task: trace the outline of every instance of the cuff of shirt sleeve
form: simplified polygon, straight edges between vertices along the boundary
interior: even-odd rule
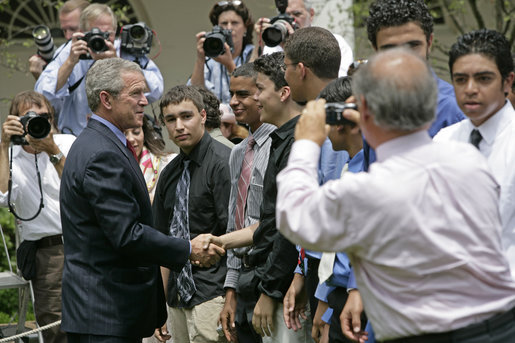
[[[239,271],[235,269],[228,268],[227,271],[226,277],[225,279],[224,288],[231,288],[236,289],[238,284],[239,276]]]
[[[318,144],[313,141],[306,139],[300,139],[302,140],[295,141],[292,147],[289,160],[298,159],[302,160],[302,161],[310,164],[318,173],[318,164],[320,157],[321,148]]]
[[[327,297],[327,296],[336,288],[328,285],[325,282],[323,283],[318,285],[316,290],[315,293],[315,297],[318,299],[327,303],[328,302]]]
[[[332,315],[333,315],[333,309],[329,307],[322,316],[322,318],[321,318],[325,323],[330,324]]]

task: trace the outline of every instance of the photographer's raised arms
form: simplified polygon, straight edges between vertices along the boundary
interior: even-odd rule
[[[46,67],[36,83],[35,90],[46,96],[53,105],[61,109],[57,122],[58,129],[64,133],[68,133],[78,136],[86,125],[88,119],[92,112],[87,103],[84,76],[89,69],[97,60],[115,57],[137,62],[142,68],[148,88],[145,94],[150,104],[159,99],[163,91],[163,78],[156,64],[146,56],[151,40],[151,31],[144,23],[139,23],[122,30],[122,39],[115,39],[115,33],[117,26],[117,20],[111,9],[106,5],[93,3],[81,12],[79,25],[80,31],[72,34],[71,39]]]

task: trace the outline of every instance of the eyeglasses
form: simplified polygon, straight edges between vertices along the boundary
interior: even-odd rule
[[[242,1],[238,0],[230,0],[228,1],[221,1],[216,4],[217,6],[224,7],[230,5],[236,6],[240,6],[242,3]]]

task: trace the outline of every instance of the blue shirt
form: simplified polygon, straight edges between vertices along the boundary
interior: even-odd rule
[[[77,136],[87,126],[87,117],[93,113],[88,104],[85,88],[85,75],[94,62],[94,60],[80,60],[74,67],[67,81],[63,87],[56,91],[58,73],[60,68],[64,63],[68,59],[71,47],[70,40],[63,48],[61,52],[48,64],[36,83],[34,90],[45,95],[52,105],[60,106],[61,110],[58,119],[58,127],[61,132],[66,133],[70,133]],[[163,78],[158,68],[153,61],[144,56],[139,59],[140,64],[148,86],[150,91],[144,94],[150,103],[159,99],[164,91]],[[114,45],[118,55],[127,60],[135,61],[136,57],[120,52],[120,40],[116,39]],[[75,89],[70,91],[70,87],[79,84]]]

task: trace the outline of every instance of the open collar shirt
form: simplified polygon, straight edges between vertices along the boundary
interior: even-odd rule
[[[44,206],[38,216],[34,219],[30,221],[17,221],[17,227],[19,231],[21,240],[35,241],[45,237],[60,234],[62,233],[60,214],[59,200],[60,178],[55,168],[50,161],[47,153],[39,153],[37,157],[38,159],[38,166],[41,176]],[[33,216],[37,212],[41,198],[35,166],[34,154],[27,153],[21,146],[15,145],[13,148],[13,162],[11,203],[13,203],[16,211],[20,216],[25,218]],[[71,146],[75,139],[73,135],[60,134],[56,134],[52,137],[62,153],[66,156]],[[0,207],[8,207],[8,192],[0,193]]]
[[[287,167],[278,175],[277,226],[286,237],[308,248],[332,251],[345,251],[350,258],[364,302],[364,307],[380,340],[449,331],[482,321],[494,315],[511,309],[515,304],[515,284],[511,277],[508,263],[502,251],[500,236],[500,221],[498,205],[499,187],[484,158],[473,146],[457,142],[433,143],[427,132],[419,131],[384,143],[377,148],[378,161],[371,166],[369,173],[347,173],[339,180],[331,181],[320,187],[317,180],[317,169],[320,147],[312,141],[301,140],[294,143]]]

